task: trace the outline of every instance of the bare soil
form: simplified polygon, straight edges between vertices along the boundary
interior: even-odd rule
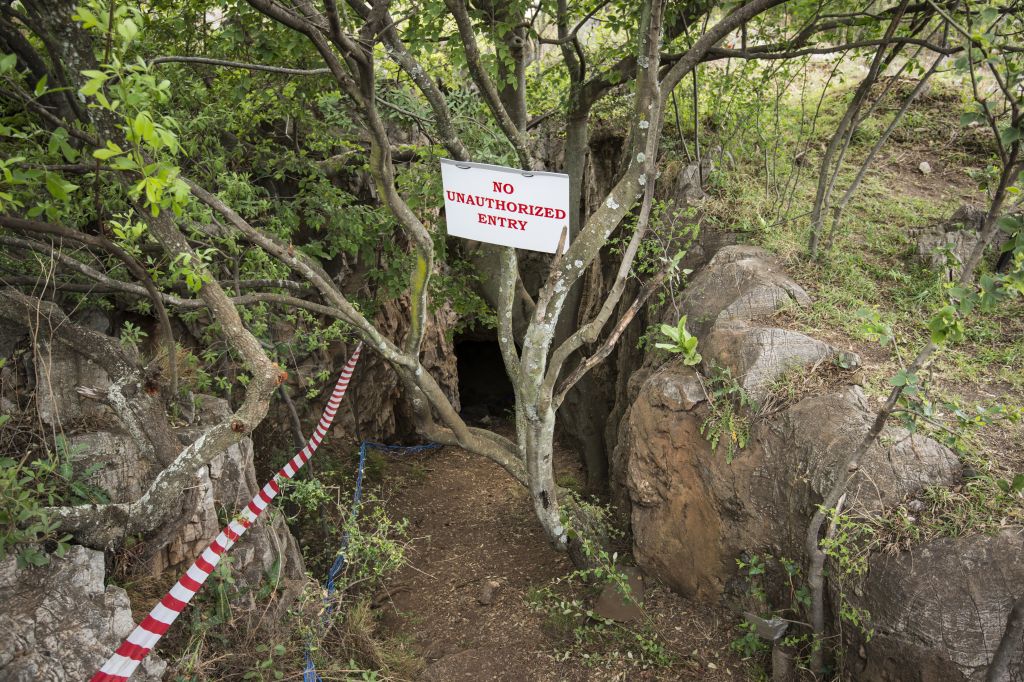
[[[388,633],[408,641],[424,660],[419,680],[710,680],[747,679],[746,664],[728,649],[738,617],[722,609],[690,602],[649,581],[644,602],[649,624],[671,651],[671,665],[645,669],[618,655],[613,643],[608,651],[593,651],[585,663],[580,656],[566,655],[573,635],[564,628],[554,627],[549,613],[530,606],[530,595],[574,570],[567,556],[548,545],[533,514],[526,491],[495,464],[458,449],[448,447],[388,464],[386,505],[393,516],[410,518],[413,541],[408,553],[409,563],[389,584],[381,618]],[[489,580],[497,583],[491,603],[484,605],[479,600]]]

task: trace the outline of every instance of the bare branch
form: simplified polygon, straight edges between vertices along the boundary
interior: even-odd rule
[[[160,294],[146,270],[129,254],[105,237],[98,235],[92,235],[69,229],[59,225],[21,218],[9,215],[0,215],[0,226],[25,234],[48,234],[95,247],[113,255],[125,265],[129,271],[145,288],[157,314],[165,340],[167,352],[170,395],[172,400],[176,398],[177,390],[177,376],[176,345],[172,327]]]

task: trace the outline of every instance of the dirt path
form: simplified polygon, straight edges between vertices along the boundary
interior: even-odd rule
[[[533,516],[525,490],[499,468],[484,459],[450,447],[388,464],[387,506],[393,516],[410,518],[410,534],[415,540],[409,550],[410,564],[389,584],[390,602],[383,607],[383,622],[390,633],[409,640],[424,659],[425,668],[418,679],[434,681],[463,680],[625,680],[746,679],[743,666],[728,649],[735,617],[715,609],[695,606],[657,586],[648,586],[646,601],[651,627],[667,643],[673,663],[665,668],[642,669],[616,650],[614,642],[585,661],[579,656],[564,656],[572,641],[572,627],[554,627],[550,614],[530,609],[529,596],[572,570],[569,559],[548,546]],[[479,598],[488,580],[498,583],[490,604],[482,604]]]

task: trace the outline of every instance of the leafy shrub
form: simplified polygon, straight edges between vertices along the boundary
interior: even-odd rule
[[[19,461],[9,457],[0,458],[0,560],[10,554],[16,556],[18,568],[49,564],[51,554],[62,557],[69,548],[70,535],[59,533],[47,507],[108,502],[108,498],[104,491],[87,480],[101,468],[102,464],[92,464],[79,474],[74,471],[71,459],[77,448],[69,448],[64,437],[57,436],[54,451],[37,458]]]

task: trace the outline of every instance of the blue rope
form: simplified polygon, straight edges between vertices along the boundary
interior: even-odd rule
[[[408,455],[438,448],[441,444],[431,443],[414,446],[393,446],[363,440],[360,445],[358,467],[350,517],[353,523],[357,517],[361,502],[363,481],[367,450],[372,449],[386,451],[398,454]],[[334,608],[335,579],[346,567],[346,554],[350,540],[350,533],[346,530],[336,557],[327,574],[327,594],[324,599],[325,609],[321,621],[321,626],[325,625]],[[317,672],[312,656],[312,645],[307,641],[304,657],[305,665],[302,682],[323,682],[323,678]]]

